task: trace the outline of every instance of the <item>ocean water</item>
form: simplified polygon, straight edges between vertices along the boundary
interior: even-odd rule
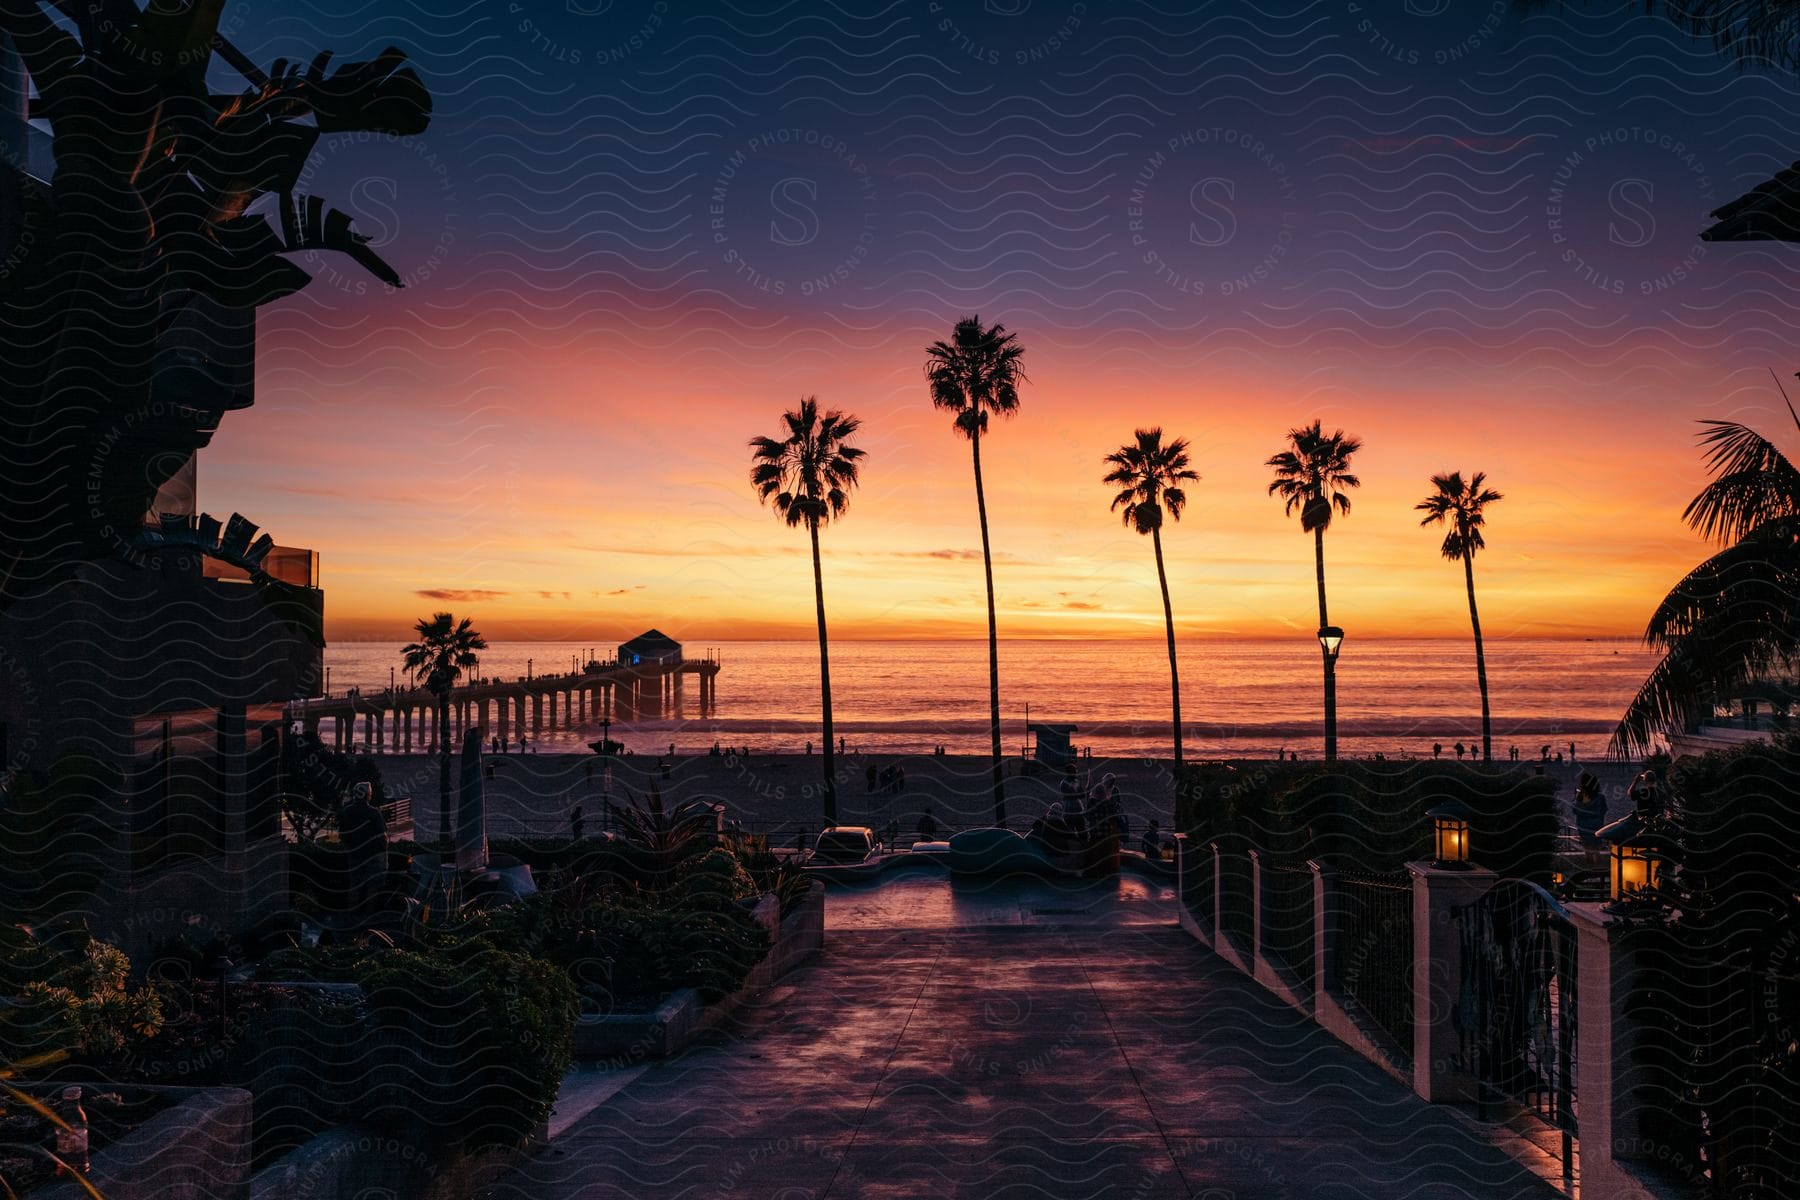
[[[999,644],[1004,749],[1018,754],[1029,720],[1075,724],[1075,744],[1109,756],[1166,756],[1170,751],[1169,680],[1165,643],[1153,641],[1018,641]],[[832,645],[835,730],[853,747],[869,751],[983,753],[988,747],[986,642],[972,641],[848,641]],[[1321,661],[1315,641],[1288,641],[1196,641],[1179,645],[1184,734],[1189,758],[1322,753]],[[1487,652],[1496,758],[1513,746],[1532,758],[1545,743],[1566,754],[1573,741],[1581,758],[1600,758],[1614,724],[1657,659],[1638,643],[1622,640],[1518,640],[1489,642]],[[1479,703],[1472,643],[1466,639],[1347,641],[1337,668],[1340,753],[1429,756],[1432,744],[1479,743]],[[687,643],[690,657],[711,650],[721,658],[715,715],[700,717],[694,679],[688,679],[686,717],[612,726],[612,735],[639,752],[704,750],[716,741],[772,752],[799,751],[820,737],[817,645],[806,641]],[[400,661],[400,643],[336,642],[325,651],[332,691],[384,689]],[[587,645],[498,642],[482,655],[481,674],[501,678],[568,671]],[[586,730],[542,734],[541,749],[578,749],[599,735],[598,725]]]

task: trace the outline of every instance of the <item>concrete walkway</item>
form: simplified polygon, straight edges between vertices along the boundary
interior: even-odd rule
[[[678,1058],[653,1066],[488,1194],[500,1200],[696,1197],[832,1198],[945,1197],[996,1198],[1203,1197],[1207,1200],[1480,1200],[1557,1195],[1450,1114],[1426,1105],[1167,924],[1166,893],[1129,881],[1100,888],[1002,884],[984,888],[919,878],[832,897],[825,953],[735,1022]]]

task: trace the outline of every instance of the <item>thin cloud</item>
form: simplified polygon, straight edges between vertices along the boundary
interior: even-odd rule
[[[451,602],[474,602],[494,600],[509,595],[507,591],[483,589],[448,589],[441,588],[419,590],[414,593],[421,598]]]
[[[982,557],[980,549],[945,549],[885,552],[879,556],[897,559],[929,559],[951,561],[980,561]],[[993,554],[993,562],[1020,562],[1016,556],[1002,552]]]

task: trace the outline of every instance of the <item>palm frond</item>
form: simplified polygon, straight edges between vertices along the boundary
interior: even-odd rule
[[[1738,65],[1766,64],[1785,69],[1800,67],[1800,4],[1793,0],[1644,0],[1643,11],[1661,16],[1690,35],[1710,40],[1717,51]],[[1515,8],[1526,14],[1569,7],[1569,0],[1514,0]]]
[[[949,340],[932,343],[927,349],[925,372],[934,406],[955,413],[954,428],[965,437],[975,438],[987,432],[989,413],[1011,416],[1020,405],[1018,385],[1028,379],[1021,364],[1025,348],[1000,323],[984,327],[978,314],[958,321]]]
[[[761,500],[772,505],[778,517],[790,526],[826,524],[848,511],[849,491],[858,485],[864,450],[846,443],[860,428],[860,419],[836,410],[821,412],[816,397],[804,397],[797,408],[784,413],[781,420],[788,434],[785,438],[758,436],[748,441],[753,455],[749,481]]]
[[[1686,506],[1683,519],[1704,537],[1721,541],[1738,540],[1763,523],[1800,513],[1800,473],[1771,441],[1739,422],[1707,419],[1699,441],[1706,447],[1705,464],[1716,477]]]

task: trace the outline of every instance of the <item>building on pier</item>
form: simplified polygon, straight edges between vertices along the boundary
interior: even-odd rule
[[[456,746],[467,729],[482,729],[484,740],[515,747],[522,735],[536,738],[544,733],[689,717],[688,682],[692,679],[699,717],[716,712],[716,680],[722,666],[716,652],[688,658],[680,644],[653,629],[621,645],[616,662],[590,662],[578,671],[505,680],[486,678],[466,682],[452,689],[449,705],[449,745]],[[341,752],[421,753],[434,751],[443,739],[436,696],[423,689],[404,687],[350,695],[314,697],[287,705],[287,718]]]
[[[661,632],[653,628],[618,646],[617,661],[621,666],[664,666],[681,664],[683,654],[681,644]]]

